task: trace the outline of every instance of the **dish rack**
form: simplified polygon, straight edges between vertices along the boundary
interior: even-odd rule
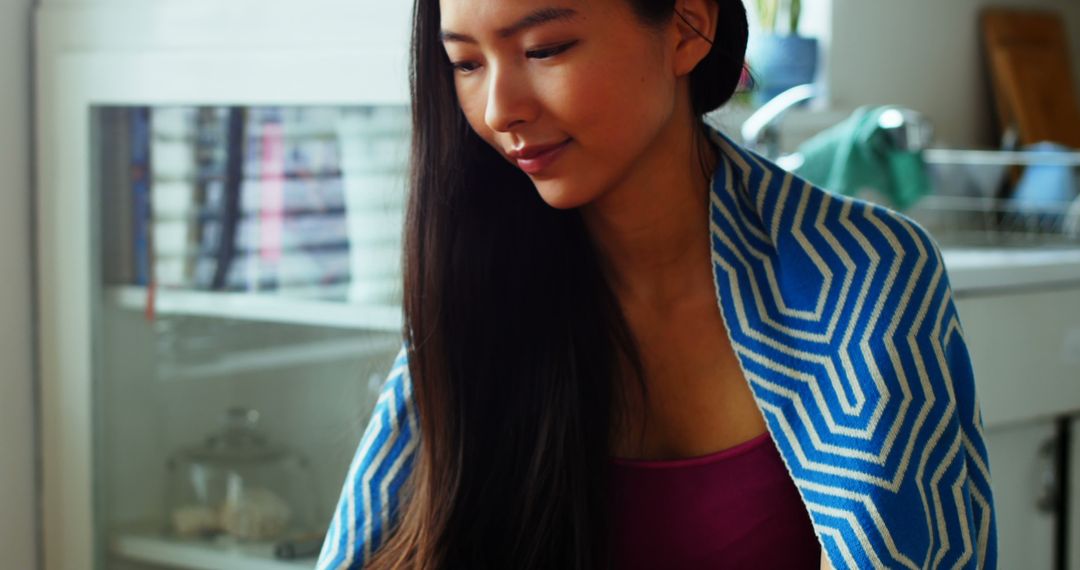
[[[930,148],[922,152],[935,190],[903,212],[928,230],[943,247],[1080,248],[1080,197],[1075,193],[1080,186],[1080,152],[1011,151],[944,149]],[[1072,187],[1072,197],[1067,200],[1041,198],[1035,199],[1001,198],[1001,190],[1011,184],[1009,173],[1016,167],[1034,167],[1068,168],[1068,174],[1057,177]]]

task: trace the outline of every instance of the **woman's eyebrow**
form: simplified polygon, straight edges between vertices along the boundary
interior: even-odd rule
[[[546,23],[554,21],[570,21],[579,13],[575,10],[570,8],[553,8],[549,7],[539,9],[527,15],[513,24],[497,30],[496,35],[501,39],[506,39],[513,36],[522,31]],[[476,44],[476,40],[471,36],[442,29],[439,34],[439,40],[445,43],[450,41]]]

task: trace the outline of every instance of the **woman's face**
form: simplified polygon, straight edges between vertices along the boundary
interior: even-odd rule
[[[628,176],[642,157],[651,156],[665,126],[670,123],[675,109],[678,73],[672,63],[672,34],[642,26],[625,0],[440,0],[443,46],[452,65],[458,101],[472,129],[505,158],[530,175],[543,199],[554,208],[573,208],[592,201]],[[512,153],[526,147],[563,145],[548,156],[524,162],[516,161]]]

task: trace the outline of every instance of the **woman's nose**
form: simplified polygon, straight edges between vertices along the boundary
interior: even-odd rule
[[[531,91],[531,86],[525,77],[511,66],[505,66],[498,68],[493,68],[489,76],[488,94],[485,112],[485,121],[489,128],[498,132],[507,132],[519,123],[526,123],[532,120],[536,112],[536,102]]]

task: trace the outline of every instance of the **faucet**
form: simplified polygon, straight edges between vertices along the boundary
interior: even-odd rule
[[[804,159],[799,152],[781,156],[780,149],[779,122],[787,111],[802,102],[814,98],[818,93],[818,88],[812,84],[803,84],[788,89],[766,102],[743,123],[741,132],[745,146],[790,171],[800,168]],[[879,125],[886,134],[892,147],[899,150],[915,151],[927,149],[933,140],[933,126],[926,116],[914,110],[897,106],[891,106],[879,116]]]
[[[779,121],[787,111],[799,104],[816,96],[818,91],[814,84],[803,84],[785,90],[765,103],[744,122],[741,128],[741,132],[744,143],[748,148],[762,155],[769,160],[776,160],[780,155]]]
[[[928,149],[933,141],[934,131],[932,122],[922,113],[903,107],[893,106],[881,114],[878,124],[886,133],[894,149],[908,151],[916,151]]]

